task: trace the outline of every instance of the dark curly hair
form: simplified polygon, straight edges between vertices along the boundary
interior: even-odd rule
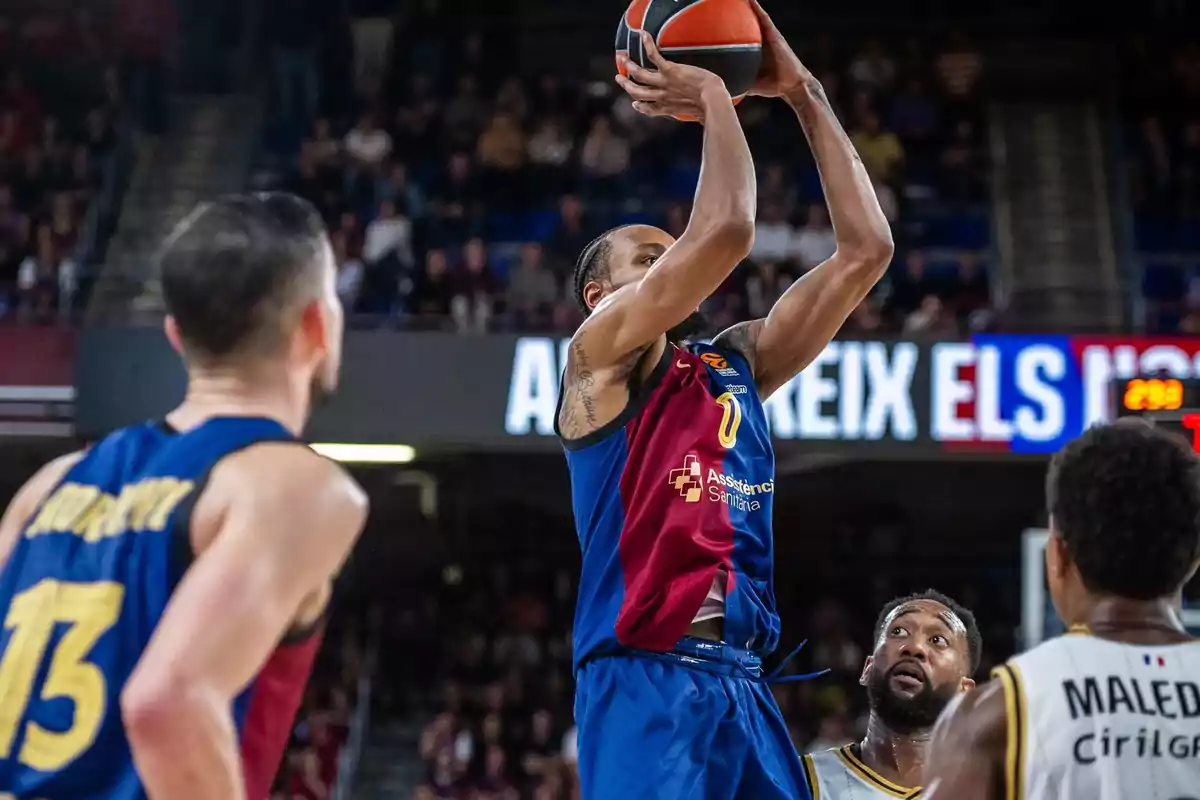
[[[610,258],[612,253],[612,235],[627,226],[622,225],[609,229],[591,241],[582,251],[574,267],[572,278],[572,284],[574,297],[579,307],[585,314],[589,314],[591,310],[587,305],[584,295],[584,289],[589,282],[607,280],[611,274]]]
[[[926,600],[941,604],[951,611],[965,625],[969,662],[969,675],[973,675],[978,668],[982,657],[982,638],[974,614],[967,608],[945,594],[931,588],[924,591],[898,597],[885,604],[876,621],[872,643],[877,642],[890,615],[902,605],[916,601]]]
[[[1125,420],[1092,428],[1071,442],[1051,460],[1045,489],[1053,528],[1065,544],[1087,590],[1137,600],[1159,599],[1178,590],[1191,574],[1200,555],[1200,459],[1183,440],[1139,420]]]

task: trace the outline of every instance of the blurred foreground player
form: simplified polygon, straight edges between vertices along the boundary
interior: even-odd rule
[[[0,595],[5,620],[0,645],[0,791],[19,797],[61,800],[234,800],[267,797],[315,654],[331,583],[363,526],[367,506],[361,490],[342,469],[297,441],[316,394],[336,388],[344,320],[335,290],[332,248],[312,206],[288,194],[226,198],[200,207],[170,237],[160,258],[167,336],[187,361],[188,385],[185,401],[164,419],[117,431],[91,448],[47,464],[17,495],[0,525]],[[139,391],[133,384],[112,391]]]
[[[666,62],[646,36],[645,47],[657,70],[628,66],[630,79],[619,80],[644,115],[697,118],[705,127],[703,162],[691,220],[678,240],[651,226],[630,226],[607,232],[585,249],[576,268],[575,287],[587,317],[570,343],[556,423],[566,450],[583,561],[574,632],[579,771],[584,800],[651,798],[807,798],[803,771],[760,664],[779,642],[779,619],[775,609],[771,520],[775,461],[762,402],[817,356],[885,270],[892,252],[891,234],[862,165],[817,83],[759,8],[765,35],[765,71],[752,93],[784,99],[794,107],[817,157],[838,239],[837,254],[790,287],[767,318],[736,325],[707,345],[683,345],[700,306],[747,254],[753,241],[756,190],[753,163],[729,94],[720,79],[703,69]]]
[[[1070,632],[1017,656],[993,672],[994,680],[965,696],[939,721],[926,774],[927,798],[943,800],[1185,800],[1200,797],[1200,643],[1189,638],[1180,619],[1181,590],[1200,564],[1200,460],[1185,443],[1138,420],[1089,429],[1052,459],[1047,484],[1051,534],[1046,551],[1046,573],[1054,605]]]
[[[941,712],[960,693],[975,686],[972,676],[980,660],[982,641],[972,612],[933,589],[893,600],[882,609],[875,628],[873,652],[867,659],[859,682],[867,689],[870,711],[866,736],[862,742],[803,756],[805,769],[814,800],[863,800],[918,797],[927,745],[933,728]]]

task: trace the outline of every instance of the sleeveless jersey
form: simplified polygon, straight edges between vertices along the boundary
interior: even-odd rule
[[[920,798],[922,789],[918,787],[903,787],[879,775],[855,755],[850,744],[839,748],[803,755],[802,764],[813,800],[888,800],[892,798]]]
[[[0,575],[0,608],[4,616],[0,641],[0,796],[37,800],[139,800],[145,796],[134,767],[119,708],[120,693],[148,643],[174,589],[191,561],[190,514],[212,468],[224,457],[261,441],[294,441],[282,425],[264,418],[214,418],[187,432],[177,433],[164,423],[149,423],[117,431],[87,451],[32,514]],[[249,799],[264,800],[277,769],[319,640],[315,630],[295,642],[282,644],[258,677],[234,703],[233,712],[240,731]]]
[[[614,421],[584,438],[564,442],[571,479],[573,510],[582,552],[582,567],[574,627],[574,654],[576,669],[589,656],[629,649],[667,652],[685,635],[722,567],[725,571],[724,631],[727,643],[766,655],[775,649],[779,634],[773,587],[772,501],[774,486],[774,457],[766,416],[745,357],[704,345],[693,345],[686,350],[669,345],[648,379],[632,389],[628,407]]]
[[[1163,646],[1147,646],[1115,642],[1077,633],[1070,633],[1043,643],[993,671],[1004,688],[1008,732],[1005,774],[1006,800],[1194,800],[1200,797],[1200,642]]]

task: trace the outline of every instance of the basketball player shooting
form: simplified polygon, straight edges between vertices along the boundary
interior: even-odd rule
[[[1200,797],[1200,642],[1190,639],[1180,618],[1182,588],[1200,567],[1200,459],[1183,441],[1134,419],[1087,430],[1052,459],[1047,482],[1050,534],[1046,550],[1046,574],[1053,603],[1069,632],[1019,655],[995,670],[992,681],[961,697],[937,725],[926,775],[927,799],[932,800],[1190,800]]]
[[[570,341],[556,425],[566,451],[583,562],[574,632],[580,776],[583,798],[808,798],[803,771],[760,664],[779,642],[773,587],[772,501],[774,461],[763,401],[817,356],[887,268],[893,250],[890,231],[861,162],[818,85],[760,7],[756,9],[764,34],[764,68],[751,93],[785,100],[795,110],[817,159],[837,237],[837,252],[787,290],[766,318],[742,323],[717,336],[711,345],[683,344],[697,329],[698,309],[748,254],[753,240],[756,194],[753,161],[725,84],[709,71],[664,60],[648,35],[642,41],[655,71],[626,62],[628,78],[617,78],[641,114],[696,119],[704,125],[703,160],[690,223],[677,241],[657,227],[629,226],[605,232],[583,251],[575,271],[575,294],[587,317]]]
[[[0,608],[7,609],[0,644],[0,792],[6,796],[68,800],[266,800],[316,652],[331,583],[365,523],[366,499],[342,468],[316,454],[296,439],[309,417],[314,395],[336,388],[343,326],[331,246],[315,208],[290,194],[228,198],[199,207],[170,237],[161,256],[161,284],[167,310],[166,335],[187,362],[186,399],[164,419],[119,430],[89,449],[47,464],[18,494],[0,522]]]
[[[836,749],[805,755],[803,761],[812,796],[818,800],[863,800],[918,797],[927,745],[940,712],[960,693],[975,686],[972,676],[981,658],[982,641],[972,612],[933,589],[893,600],[882,609],[875,627],[873,652],[867,657],[859,683],[867,689],[870,711],[866,735],[862,741]]]

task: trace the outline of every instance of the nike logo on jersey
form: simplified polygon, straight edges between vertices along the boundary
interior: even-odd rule
[[[682,361],[677,361],[676,366],[680,368],[690,368],[691,365]]]

